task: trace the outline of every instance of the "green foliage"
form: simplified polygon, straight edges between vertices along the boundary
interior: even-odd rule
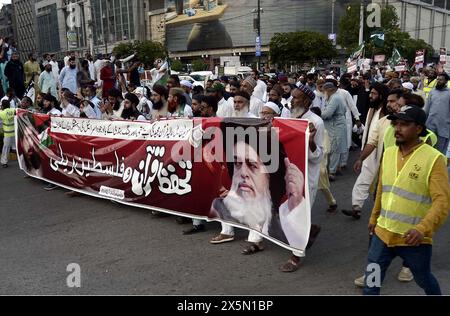
[[[347,8],[346,15],[340,19],[337,43],[346,48],[348,53],[350,53],[358,47],[359,41],[360,17],[360,1],[353,1]],[[364,31],[364,41],[369,44],[370,36],[373,32],[381,30],[385,32],[386,34],[390,32],[399,30],[399,19],[394,7],[390,5],[381,7],[381,28],[368,28],[366,24]],[[367,17],[371,13],[364,10],[364,21],[367,21]]]
[[[192,62],[192,68],[194,72],[199,71],[205,71],[207,67],[206,63],[201,59],[197,59]]]
[[[113,53],[118,59],[124,58],[136,52],[138,57],[146,66],[152,66],[157,58],[165,58],[166,54],[165,46],[158,42],[146,41],[141,42],[138,41],[134,42],[122,43],[114,48]]]
[[[364,32],[364,40],[366,44],[365,53],[366,56],[372,56],[378,54],[384,54],[389,58],[392,54],[394,48],[397,48],[401,55],[410,63],[414,62],[416,50],[426,49],[428,58],[432,58],[433,50],[431,45],[422,40],[418,40],[412,39],[408,32],[402,32],[399,27],[399,19],[394,7],[390,5],[382,6],[381,15],[381,28],[371,28],[365,27]],[[338,44],[346,48],[347,52],[351,53],[358,47],[359,35],[360,11],[360,1],[355,1],[348,6],[346,14],[341,20],[339,24]],[[385,35],[384,47],[376,47],[370,40],[370,35],[376,31],[383,31]],[[369,13],[365,11],[365,22]]]
[[[174,60],[171,64],[171,69],[177,72],[181,72],[183,69],[183,65],[180,60]]]
[[[300,32],[278,33],[273,36],[270,43],[270,55],[272,63],[276,63],[280,66],[295,65],[306,63],[316,63],[323,60],[335,57],[337,53],[330,40],[328,40],[327,36],[321,33],[309,31],[302,31]]]

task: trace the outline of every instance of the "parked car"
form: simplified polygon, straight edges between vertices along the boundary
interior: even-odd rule
[[[201,86],[205,87],[206,83],[207,80],[212,79],[214,75],[213,72],[209,71],[201,71],[197,72],[191,72],[189,76],[193,78],[194,80],[198,82],[202,82],[204,84]]]
[[[179,75],[180,81],[185,80],[189,81],[194,87],[197,86],[202,86],[204,89],[205,85],[203,81],[199,81],[195,80],[192,76],[188,75]]]

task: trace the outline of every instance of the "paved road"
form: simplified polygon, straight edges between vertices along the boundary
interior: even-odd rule
[[[319,193],[313,212],[313,221],[322,225],[322,232],[313,248],[309,252],[300,270],[292,274],[283,274],[277,269],[291,253],[267,241],[265,251],[249,257],[240,254],[246,235],[243,231],[239,232],[235,242],[221,245],[211,245],[207,242],[219,231],[218,223],[209,223],[207,232],[191,236],[182,236],[183,227],[175,223],[173,218],[155,218],[147,211],[119,205],[89,197],[70,199],[64,195],[65,191],[61,189],[50,192],[44,191],[42,182],[32,179],[24,179],[16,164],[11,164],[10,168],[0,171],[0,294],[108,294],[239,295],[286,295],[309,294],[358,295],[362,292],[353,286],[353,280],[363,272],[368,242],[366,228],[371,205],[367,205],[361,221],[356,222],[340,214],[332,216],[326,215],[324,197]],[[435,237],[433,268],[444,293],[450,294],[450,228],[448,222]],[[400,259],[396,259],[389,271],[383,289],[383,294],[423,294],[415,283],[403,284],[395,279],[401,265]],[[340,177],[333,188],[340,206],[350,207],[351,203],[351,190],[355,177],[348,171],[346,175]],[[81,267],[81,288],[76,289],[68,288],[66,284],[68,263],[78,263]]]

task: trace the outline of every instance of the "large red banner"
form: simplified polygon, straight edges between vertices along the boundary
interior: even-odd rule
[[[19,111],[17,115],[16,133],[20,168],[29,175],[81,193],[130,205],[188,217],[221,222],[253,231],[288,249],[303,252],[308,241],[310,225],[310,209],[307,168],[308,122],[303,120],[276,119],[271,122],[257,119],[170,119],[151,122],[111,121],[57,117]]]

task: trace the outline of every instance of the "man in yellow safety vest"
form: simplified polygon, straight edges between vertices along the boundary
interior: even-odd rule
[[[2,121],[4,136],[3,142],[3,146],[0,161],[3,168],[8,167],[8,159],[11,148],[14,142],[14,138],[15,132],[14,123],[15,109],[10,108],[10,100],[3,100],[1,104],[0,116],[0,120]]]
[[[426,79],[424,79],[423,84],[423,90],[427,98],[432,90],[435,89],[438,82],[436,71],[434,69],[430,69],[428,73],[428,75]],[[450,82],[448,82],[447,85],[448,88],[450,88]]]
[[[431,272],[432,239],[435,232],[446,220],[450,206],[450,192],[445,158],[440,152],[423,142],[420,138],[426,135],[426,113],[417,106],[407,105],[399,112],[388,117],[394,123],[395,131],[396,145],[386,149],[380,170],[380,179],[374,208],[368,226],[372,239],[368,255],[368,264],[366,269],[364,295],[378,295],[387,269],[393,259],[397,256],[401,257],[410,269],[417,284],[429,295],[440,295],[441,291],[438,282]]]

